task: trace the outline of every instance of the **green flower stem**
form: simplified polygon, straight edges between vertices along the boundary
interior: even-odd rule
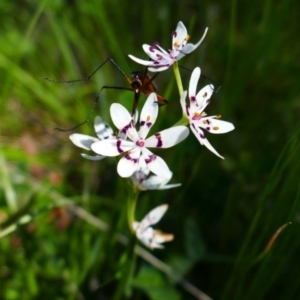
[[[133,188],[131,195],[128,197],[127,202],[127,213],[128,225],[130,229],[130,230],[133,234],[131,223],[135,220],[135,210],[137,201],[139,194],[140,191],[134,187]]]
[[[179,70],[179,67],[177,62],[176,61],[173,65],[173,69],[176,80],[176,81],[178,88],[180,97],[182,96],[184,91],[183,92],[183,87]],[[183,115],[181,119],[175,124],[173,126],[187,125],[189,124],[189,120],[188,120],[183,111]]]
[[[134,250],[136,241],[136,237],[133,233],[130,238],[127,246],[127,250],[122,260],[124,259],[124,262],[121,268],[121,277],[113,298],[113,300],[117,300],[122,299],[128,283],[132,273],[133,265],[134,267],[135,255]]]
[[[189,119],[183,114],[182,118],[176,123],[171,127],[179,126],[183,126],[181,125],[185,126],[189,124]]]
[[[122,264],[120,267],[121,276],[116,290],[114,295],[113,300],[117,300],[122,299],[128,283],[132,273],[132,269],[134,265],[135,257],[134,249],[136,241],[136,237],[133,231],[132,227],[132,223],[135,219],[134,214],[135,216],[135,210],[138,197],[140,191],[134,187],[132,191],[129,195],[127,202],[127,217],[131,235],[129,239],[126,252],[122,258],[121,257]]]
[[[173,69],[176,80],[176,81],[178,88],[180,97],[182,96],[183,92],[183,87],[180,74],[179,69],[178,63],[176,61],[173,65]]]

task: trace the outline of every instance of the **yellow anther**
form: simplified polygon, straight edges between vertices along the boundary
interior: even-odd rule
[[[179,41],[175,41],[173,45],[175,46],[173,47],[179,47],[181,45],[177,42]]]
[[[206,91],[203,95],[203,97],[206,97],[207,96],[207,92]]]
[[[188,34],[185,38],[186,42],[187,41],[191,38],[190,37]]]
[[[219,119],[223,116],[220,115],[217,115],[215,118]]]
[[[208,124],[207,120],[203,120],[203,124]]]
[[[150,119],[150,116],[147,116],[147,121],[150,121],[151,117]]]
[[[215,126],[214,125],[213,130],[219,130],[219,127]]]

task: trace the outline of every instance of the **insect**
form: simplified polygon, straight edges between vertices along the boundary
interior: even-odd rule
[[[67,130],[56,128],[57,130],[66,132],[71,131],[89,122],[89,119],[97,104],[100,97],[101,91],[104,89],[112,89],[125,90],[134,92],[134,96],[132,108],[132,115],[134,115],[140,98],[141,93],[145,94],[147,97],[151,92],[157,92],[153,82],[159,73],[157,73],[150,78],[147,73],[147,68],[143,71],[135,71],[131,73],[131,77],[128,77],[122,69],[118,65],[113,59],[107,58],[102,64],[87,77],[82,79],[72,80],[62,80],[64,81],[50,79],[45,77],[41,78],[48,81],[58,83],[70,83],[86,81],[90,81],[94,74],[100,69],[109,61],[113,64],[124,77],[130,86],[131,87],[103,86],[94,102],[93,106],[85,121],[76,126],[72,128]],[[161,96],[157,94],[158,104],[163,106],[169,102]]]

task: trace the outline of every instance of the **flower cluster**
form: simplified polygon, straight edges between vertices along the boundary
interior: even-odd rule
[[[96,137],[89,136],[75,133],[70,136],[71,141],[77,146],[94,153],[93,155],[81,154],[84,158],[95,161],[108,157],[120,156],[117,167],[118,174],[124,178],[130,178],[136,190],[167,189],[180,186],[180,184],[168,184],[172,177],[172,173],[165,161],[159,156],[154,153],[149,149],[171,148],[187,138],[190,129],[200,143],[217,156],[224,159],[211,145],[204,134],[204,130],[214,134],[226,133],[234,129],[234,124],[220,120],[220,115],[209,116],[204,112],[210,102],[215,87],[211,84],[205,86],[197,92],[197,88],[201,73],[200,67],[196,67],[192,72],[188,89],[184,91],[181,86],[181,81],[177,62],[186,55],[196,50],[206,36],[207,27],[202,37],[196,44],[188,43],[189,37],[185,25],[180,21],[172,35],[172,49],[166,51],[156,42],[151,45],[146,44],[142,47],[151,60],[143,60],[130,55],[128,56],[136,62],[147,67],[150,72],[161,72],[173,65],[176,79],[180,92],[180,103],[184,116],[174,126],[157,132],[147,137],[159,115],[158,96],[153,92],[147,93],[148,97],[141,111],[139,119],[135,110],[131,115],[125,107],[118,103],[113,103],[110,108],[111,119],[118,131],[116,135],[110,126],[97,116],[94,125]],[[161,243],[173,240],[173,234],[165,234],[150,227],[159,221],[169,206],[165,204],[157,207],[149,212],[140,222],[130,220],[131,228],[142,243],[150,248],[162,248]],[[188,102],[185,101],[188,95]]]

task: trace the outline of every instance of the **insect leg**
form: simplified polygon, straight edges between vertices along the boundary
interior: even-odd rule
[[[90,80],[95,73],[100,69],[109,61],[120,71],[125,78],[127,77],[123,70],[122,70],[112,58],[107,58],[104,62],[93,71],[90,75],[86,77],[81,79],[71,80],[59,80],[51,79],[46,77],[42,77],[40,78],[48,81],[56,83],[69,83],[86,81],[90,81]]]

